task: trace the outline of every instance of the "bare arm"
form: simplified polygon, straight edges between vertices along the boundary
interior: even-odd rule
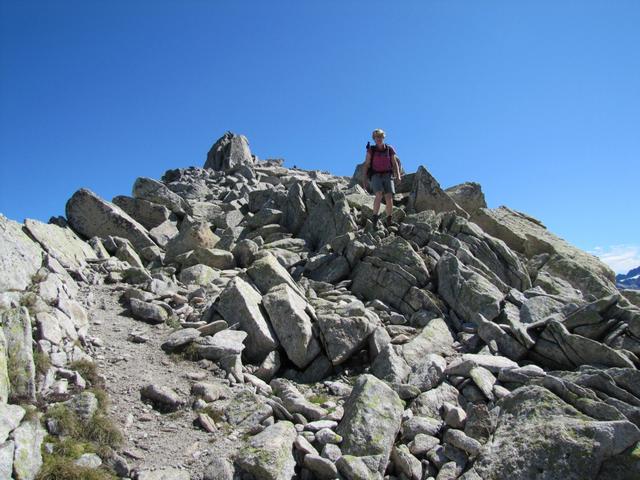
[[[392,167],[394,172],[394,176],[398,181],[401,180],[401,174],[398,163],[396,155],[393,155],[392,162]]]

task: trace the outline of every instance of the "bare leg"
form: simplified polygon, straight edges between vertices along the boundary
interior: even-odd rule
[[[386,193],[385,195],[386,213],[387,217],[391,217],[392,213],[393,203],[393,195],[390,193]]]
[[[373,209],[373,213],[374,215],[378,215],[383,194],[383,192],[376,192],[375,195]]]

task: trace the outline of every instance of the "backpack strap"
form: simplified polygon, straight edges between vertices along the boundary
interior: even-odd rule
[[[391,157],[391,149],[389,145],[387,144],[385,144],[385,152],[387,157],[389,161],[389,166],[391,170],[388,172],[391,173],[393,176],[393,160]]]

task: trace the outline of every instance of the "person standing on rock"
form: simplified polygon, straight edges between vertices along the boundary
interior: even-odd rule
[[[401,181],[401,174],[395,150],[392,146],[384,142],[386,135],[382,129],[375,129],[371,135],[376,144],[372,146],[367,145],[367,151],[363,171],[363,187],[368,190],[369,178],[373,193],[375,194],[373,210],[373,217],[374,229],[378,226],[380,203],[384,194],[386,208],[387,222],[387,226],[392,223],[393,196],[395,193],[394,181]]]

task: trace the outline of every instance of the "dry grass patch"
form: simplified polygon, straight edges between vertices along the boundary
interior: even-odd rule
[[[101,468],[97,469],[93,469],[79,466],[75,464],[73,459],[68,457],[49,455],[45,455],[43,465],[35,480],[115,480],[118,478],[108,471]]]

